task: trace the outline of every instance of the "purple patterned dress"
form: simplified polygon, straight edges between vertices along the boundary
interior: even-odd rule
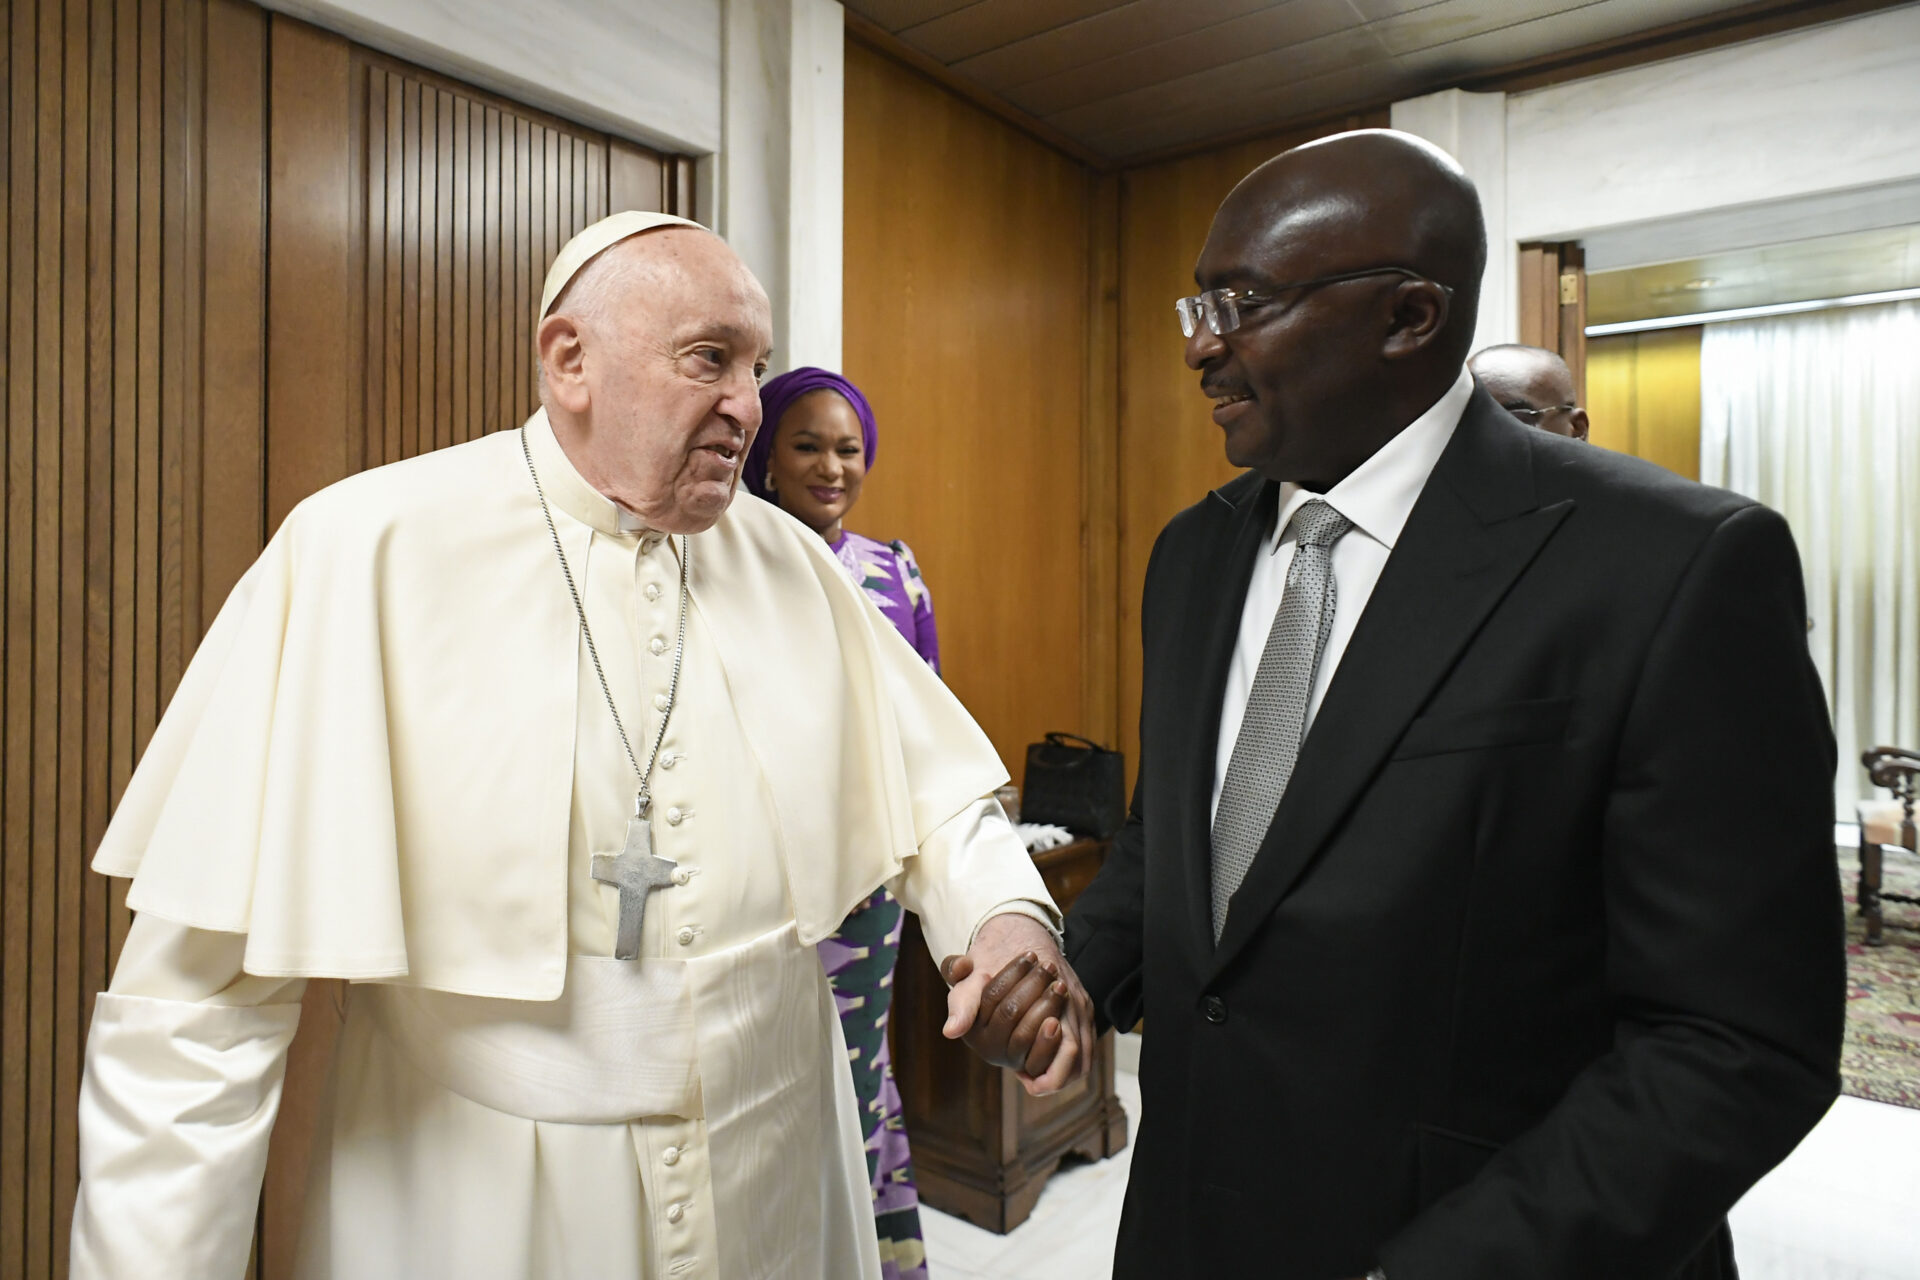
[[[904,914],[900,903],[883,888],[847,918],[838,932],[818,946],[841,1019],[859,1104],[884,1280],[927,1280],[928,1272],[918,1213],[918,1201],[898,1091],[891,1070],[887,1026]],[[930,599],[910,550],[898,540],[890,544],[845,532],[831,548],[871,600],[937,673],[940,664]]]

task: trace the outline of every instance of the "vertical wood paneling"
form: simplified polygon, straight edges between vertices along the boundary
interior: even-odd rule
[[[269,150],[270,157],[268,299],[297,301],[297,305],[268,305],[267,465],[268,529],[274,529],[298,500],[351,472],[357,460],[360,420],[354,386],[356,336],[349,331],[359,279],[352,260],[357,212],[353,207],[352,92],[351,48],[345,41],[294,21],[276,18],[270,25]]]
[[[1120,441],[1119,296],[1121,278],[1119,181],[1115,175],[1103,175],[1093,181],[1089,211],[1089,311],[1086,354],[1086,422],[1082,458],[1084,502],[1081,517],[1086,572],[1081,608],[1085,655],[1082,675],[1084,733],[1111,747],[1120,741],[1118,685],[1120,596],[1119,555]]]
[[[1091,178],[1079,164],[1021,134],[884,55],[850,42],[846,50],[845,241],[845,370],[873,401],[882,439],[879,463],[848,523],[857,531],[910,543],[926,573],[938,621],[945,677],[1017,776],[1028,744],[1049,730],[1081,731],[1099,715],[1085,704],[1082,608],[1088,577],[1084,523],[1089,398],[1083,378],[1089,335]]]
[[[207,335],[203,355],[201,513],[198,632],[205,630],[264,540],[265,308],[264,256],[266,180],[264,13],[240,0],[212,0],[208,7],[204,222],[205,226],[204,312]]]
[[[36,111],[38,11],[33,3],[17,2],[11,7],[9,34],[8,328],[6,369],[8,426],[5,557],[6,561],[4,852],[4,962],[0,969],[0,1195],[0,1274],[26,1274],[28,1066],[34,1043],[29,1034],[28,958],[30,953],[32,865],[31,816],[33,583],[32,472],[34,444],[32,356],[36,315],[34,277],[35,162],[39,148]]]
[[[90,1009],[126,934],[124,890],[85,869],[128,775],[217,600],[258,548],[260,501],[264,19],[238,0],[18,0],[7,7],[1,167],[7,223],[4,400],[7,422],[1,712],[6,752],[0,802],[0,1274],[33,1279],[65,1275],[77,1168],[77,1097]]]
[[[362,426],[361,466],[390,462],[519,424],[536,406],[532,315],[550,259],[571,235],[609,211],[609,193],[640,172],[652,182],[631,207],[659,208],[664,158],[495,99],[383,56],[355,50],[351,66],[358,86],[350,96],[364,139],[360,224],[363,332],[355,401]]]
[[[89,115],[91,6],[83,1],[65,4],[60,246],[61,272],[59,487],[57,789],[49,878],[53,883],[54,948],[51,957],[54,978],[49,1267],[57,1274],[66,1270],[67,1235],[58,1225],[71,1220],[77,1158],[76,1117],[83,1011],[81,972],[88,923],[84,914],[84,861],[82,803],[88,516],[87,498],[88,282],[86,274],[90,123]]]
[[[37,435],[34,451],[33,492],[34,597],[31,842],[32,860],[28,1027],[32,1045],[28,1061],[26,1268],[29,1275],[51,1271],[53,1120],[54,1116],[57,827],[59,745],[60,573],[60,459],[65,430]],[[39,148],[35,193],[35,292],[34,407],[40,421],[63,424],[60,404],[62,271],[63,137],[64,5],[42,0],[39,27]]]
[[[81,926],[76,942],[81,961],[76,1010],[82,1030],[88,1024],[92,996],[106,985],[113,939],[113,897],[108,879],[83,872],[84,860],[103,835],[111,801],[114,572],[113,522],[114,293],[114,136],[115,7],[111,0],[94,0],[89,27],[89,100],[87,144],[86,241],[87,406],[84,415],[87,457],[86,550],[85,581],[86,615],[80,840],[74,867],[82,879]],[[77,1176],[56,1171],[56,1239],[64,1254]],[[69,1150],[77,1163],[77,1140]]]
[[[660,157],[616,138],[609,148],[610,210],[617,211],[632,209],[657,210],[664,208],[663,199],[666,184],[665,167]]]

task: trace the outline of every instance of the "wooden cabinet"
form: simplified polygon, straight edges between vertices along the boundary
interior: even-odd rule
[[[1028,1217],[1052,1173],[1068,1153],[1099,1160],[1125,1148],[1128,1122],[1114,1091],[1113,1034],[1100,1039],[1089,1074],[1059,1093],[1045,1098],[1029,1098],[1011,1071],[987,1066],[962,1044],[942,1037],[946,988],[928,954],[916,920],[908,916],[902,943],[892,1023],[893,1059],[922,1202],[996,1232],[1007,1232]],[[1034,856],[1054,899],[1065,909],[1096,874],[1107,852],[1107,841],[1084,840]]]

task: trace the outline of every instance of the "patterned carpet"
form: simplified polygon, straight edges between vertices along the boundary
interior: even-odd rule
[[[1848,906],[1848,1010],[1843,1062],[1844,1092],[1863,1099],[1920,1109],[1920,907],[1897,903],[1885,903],[1885,945],[1871,948],[1864,945],[1864,924],[1855,910],[1857,851],[1844,847],[1838,850],[1840,874]],[[1883,889],[1920,897],[1920,857],[1890,850],[1886,856]]]

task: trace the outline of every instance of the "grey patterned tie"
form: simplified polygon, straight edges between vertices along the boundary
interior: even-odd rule
[[[1247,873],[1278,809],[1297,759],[1315,676],[1335,615],[1336,589],[1331,567],[1332,546],[1353,527],[1349,520],[1317,498],[1301,506],[1291,519],[1297,547],[1288,570],[1283,595],[1268,636],[1222,786],[1212,834],[1212,926],[1215,943],[1220,940],[1231,899]]]

